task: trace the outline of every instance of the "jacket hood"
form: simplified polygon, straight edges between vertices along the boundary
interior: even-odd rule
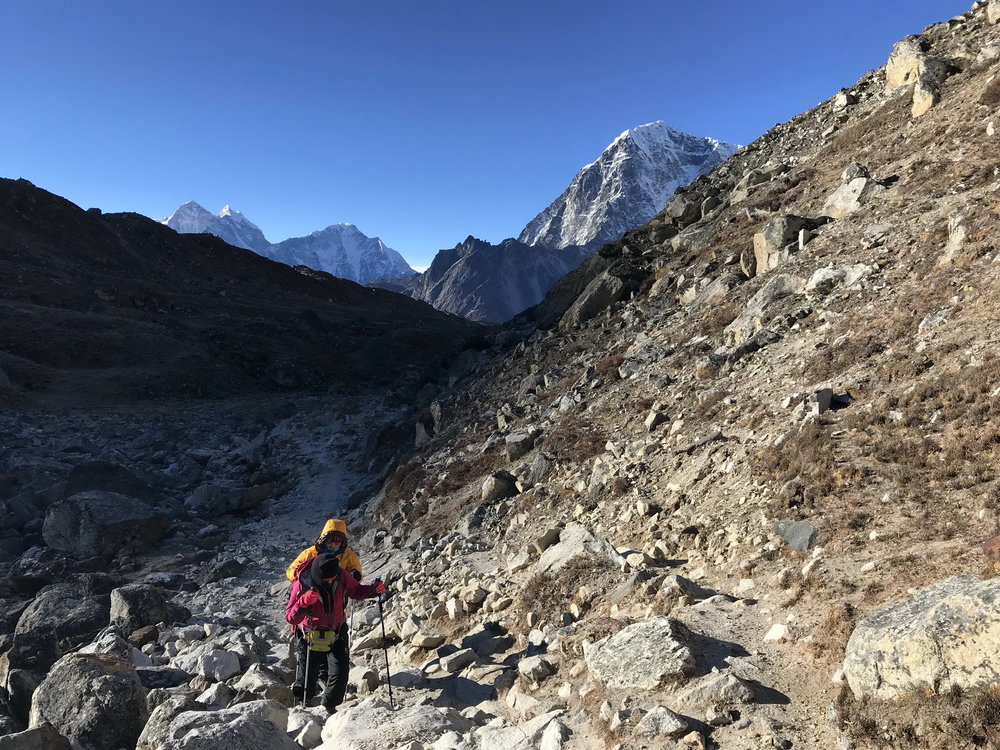
[[[322,531],[317,540],[321,540],[329,533],[336,531],[342,532],[346,538],[348,536],[346,524],[341,519],[329,519],[324,526]]]

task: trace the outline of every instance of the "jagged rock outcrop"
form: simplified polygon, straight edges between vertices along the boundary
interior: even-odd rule
[[[159,540],[169,525],[169,519],[162,513],[158,513],[141,501],[111,492],[92,491],[79,494],[49,506],[46,513],[43,531],[47,546],[81,559],[111,556],[131,541],[139,541],[149,544]]]
[[[426,301],[439,310],[456,314],[473,321],[485,323],[502,323],[541,301],[556,281],[574,269],[590,252],[576,246],[557,249],[534,247],[513,239],[504,240],[498,246],[470,237],[453,249],[440,251],[425,273],[394,281],[379,281],[376,285]]]

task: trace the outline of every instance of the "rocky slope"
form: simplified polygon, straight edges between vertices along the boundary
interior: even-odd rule
[[[624,132],[592,163],[581,169],[564,192],[525,227],[517,240],[529,245],[556,249],[577,246],[593,249],[600,245],[617,240],[627,231],[646,222],[659,212],[665,200],[679,187],[687,184],[727,159],[736,150],[737,146],[681,132],[660,120]]]
[[[427,302],[439,310],[455,314],[476,322],[490,324],[502,323],[540,302],[555,282],[574,269],[590,253],[583,248],[569,247],[556,250],[529,246],[512,239],[494,245],[471,237],[452,249],[438,252],[428,270],[423,273],[400,279],[376,282],[372,285],[398,292]]]
[[[267,240],[262,231],[239,212],[226,205],[217,217],[192,200],[181,206],[169,217],[160,222],[182,233],[208,233],[219,237],[234,246],[252,250],[258,254],[290,266],[300,265],[363,284],[378,279],[393,279],[409,276],[415,273],[398,252],[388,247],[378,238],[369,238],[351,224],[335,224],[303,237],[290,238],[275,244]]]
[[[71,473],[79,448],[55,453],[61,437],[96,435],[91,455],[111,455],[149,487],[179,486],[134,509],[132,529],[97,536],[122,544],[107,571],[81,574],[67,554],[94,561],[90,546],[67,552],[66,524],[30,522],[49,546],[27,551],[7,569],[0,670],[11,730],[31,720],[35,739],[58,748],[56,732],[102,748],[410,748],[779,747],[982,748],[997,742],[997,580],[998,531],[996,300],[995,114],[1000,103],[1000,7],[979,5],[896,46],[887,65],[765,136],[677,195],[649,223],[601,249],[555,288],[424,395],[425,408],[304,401],[289,413],[228,425],[206,414],[204,428],[179,428],[145,441],[130,424],[17,418],[18,465],[37,465],[32,493],[60,519],[103,490],[140,497],[144,489],[122,474]],[[289,666],[280,620],[286,589],[282,568],[335,511],[345,514],[366,570],[389,583],[385,610],[394,707],[390,707],[377,606],[356,608],[351,698],[334,716],[288,707]],[[238,497],[201,487],[240,480],[269,466],[282,471],[272,500],[241,510]],[[372,420],[415,437],[413,453],[387,465],[368,456],[365,435]],[[330,501],[373,481],[381,488],[352,511]],[[27,746],[24,733],[0,739],[0,748]],[[113,621],[133,645],[99,629]],[[67,653],[85,643],[103,657]]]

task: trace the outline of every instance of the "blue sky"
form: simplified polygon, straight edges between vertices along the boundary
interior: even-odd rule
[[[415,266],[426,265],[438,249],[452,247],[470,234],[494,242],[516,234],[566,187],[574,174],[626,129],[659,119],[688,132],[743,144],[854,82],[867,70],[884,64],[895,40],[969,9],[972,0],[646,1],[536,0],[348,3],[331,0],[154,2],[33,0],[0,7],[0,177],[23,177],[84,207],[138,212],[160,219],[191,198],[215,212],[228,203],[259,225],[273,242],[347,221],[398,250]]]

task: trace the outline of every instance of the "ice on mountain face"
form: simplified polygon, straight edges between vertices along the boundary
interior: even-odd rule
[[[595,161],[582,169],[561,196],[527,225],[518,239],[526,244],[557,248],[579,245],[593,248],[618,239],[627,231],[646,222],[662,209],[664,201],[679,187],[692,181],[731,156],[739,147],[712,139],[690,135],[659,121],[623,132]]]
[[[302,265],[361,283],[379,279],[393,279],[415,273],[398,252],[388,247],[378,238],[369,238],[351,224],[336,224],[304,237],[292,238],[276,244],[269,242],[261,230],[241,213],[226,205],[218,215],[213,214],[191,200],[178,208],[171,217],[161,222],[181,233],[209,233],[219,237],[231,245],[253,251],[268,258],[291,265]]]

